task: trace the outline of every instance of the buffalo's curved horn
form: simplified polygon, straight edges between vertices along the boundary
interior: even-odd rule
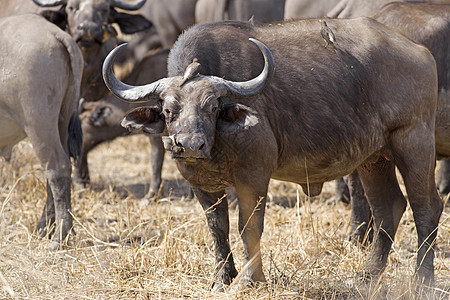
[[[126,10],[137,10],[141,8],[146,2],[146,0],[124,1],[126,0],[111,0],[111,6],[119,8]]]
[[[52,7],[62,5],[67,3],[67,0],[33,0],[33,2],[39,6],[44,7]]]
[[[127,45],[126,43],[118,46],[109,53],[103,64],[102,72],[104,81],[109,90],[117,97],[127,102],[133,102],[137,103],[142,102],[146,102],[152,100],[158,100],[160,93],[164,91],[172,79],[170,78],[164,78],[150,84],[139,86],[132,86],[124,83],[117,79],[113,73],[113,64],[116,56],[123,46]]]
[[[256,44],[260,49],[264,57],[265,65],[264,63],[264,68],[260,74],[256,77],[248,81],[240,82],[229,81],[219,77],[213,76],[208,76],[212,80],[214,85],[219,88],[222,92],[222,96],[242,97],[249,96],[256,94],[262,90],[270,81],[274,73],[275,66],[273,57],[269,49],[261,42],[255,39],[251,38],[249,40]]]

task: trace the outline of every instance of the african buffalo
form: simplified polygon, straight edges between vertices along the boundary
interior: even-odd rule
[[[368,16],[375,13],[388,4],[394,2],[404,2],[415,3],[428,2],[437,3],[441,4],[450,3],[450,0],[341,0],[336,6],[327,13],[327,16],[331,18],[352,18],[359,17]]]
[[[146,0],[150,3],[144,5],[142,13],[150,20],[152,21],[156,28],[160,37],[163,48],[171,48],[178,36],[181,32],[195,23],[195,7],[197,0]]]
[[[142,59],[145,54],[151,49],[161,48],[171,48],[180,33],[187,28],[195,24],[194,10],[197,0],[147,0],[146,4],[139,11],[142,15],[153,23],[155,30],[147,30],[134,35],[130,41],[124,56],[127,60],[127,62],[133,65]]]
[[[118,0],[29,0],[34,2],[38,5],[44,7],[55,7],[60,6],[59,10],[44,10],[40,13],[64,30],[70,33],[77,43],[82,52],[84,60],[84,68],[81,87],[81,97],[88,101],[92,101],[97,100],[106,95],[107,90],[101,78],[101,67],[104,59],[111,49],[117,45],[117,41],[115,37],[117,34],[112,24],[117,24],[123,34],[130,34],[142,31],[149,28],[153,25],[142,16],[138,14],[130,14],[118,11],[117,8],[124,10],[137,10],[143,6],[146,0],[136,0],[132,1]]]
[[[434,135],[437,94],[436,63],[428,50],[372,19],[360,18],[345,20],[329,20],[328,24],[339,41],[339,49],[323,48],[319,19],[311,19],[257,26],[247,22],[227,22],[199,24],[184,32],[171,50],[168,61],[168,77],[143,86],[132,86],[121,83],[112,73],[112,64],[119,48],[110,53],[104,63],[103,76],[109,89],[121,99],[131,102],[149,102],[149,104],[130,111],[122,122],[123,126],[133,131],[156,135],[166,131],[169,136],[163,137],[164,147],[171,152],[183,177],[189,181],[206,214],[207,221],[215,243],[216,269],[216,288],[229,283],[237,276],[228,240],[229,231],[228,204],[223,198],[225,188],[232,186],[236,189],[239,205],[239,229],[242,235],[246,260],[239,283],[264,281],[260,245],[268,184],[271,178],[299,183],[310,196],[320,193],[323,182],[339,178],[357,168],[374,212],[378,235],[371,260],[365,273],[369,277],[377,277],[385,267],[392,241],[406,205],[395,176],[395,165],[403,175],[418,232],[417,272],[421,280],[432,283],[434,276],[434,249],[437,227],[443,206],[434,184],[435,143]]]
[[[122,127],[120,123],[126,112],[138,105],[136,104],[130,104],[120,100],[117,97],[110,93],[107,97],[95,102],[86,102],[82,104],[84,111],[80,113],[84,138],[79,168],[77,168],[76,181],[84,184],[89,183],[90,179],[87,158],[88,152],[101,143],[112,140],[120,136],[128,135],[129,131]],[[133,84],[143,84],[147,82],[155,81],[167,76],[167,60],[169,49],[149,52],[141,62],[137,63],[129,75],[125,77],[124,81]],[[151,195],[157,195],[161,182],[161,172],[164,156],[164,148],[160,136],[150,136],[150,140],[152,151],[152,180],[150,190]]]
[[[283,20],[285,0],[198,0],[195,9],[195,19],[196,23],[210,22],[214,21],[231,20],[246,21],[253,17],[255,21],[264,23],[274,21]]]
[[[14,145],[24,138],[28,137],[39,160],[45,170],[47,181],[47,199],[43,213],[36,228],[45,236],[48,232],[48,225],[55,225],[51,248],[57,248],[67,236],[72,227],[71,206],[71,162],[69,156],[77,158],[81,152],[82,134],[77,110],[83,63],[81,51],[71,37],[57,27],[38,15],[30,14],[0,18],[0,25],[0,142],[0,153],[8,158]]]
[[[301,18],[322,17],[326,15],[340,0],[313,0],[315,1],[307,0],[286,0],[284,12],[284,18],[285,20]]]
[[[438,176],[438,185],[440,192],[445,194],[450,192],[450,158],[450,138],[450,41],[450,4],[412,3],[391,3],[372,16],[376,20],[399,31],[412,40],[425,46],[429,49],[437,63],[438,81],[438,102],[436,120],[436,150],[437,158],[448,159],[441,163],[441,170]],[[357,171],[347,178],[350,190],[350,196],[352,208],[352,226],[351,237],[356,241],[363,241],[368,231],[371,217],[371,212],[358,177]]]

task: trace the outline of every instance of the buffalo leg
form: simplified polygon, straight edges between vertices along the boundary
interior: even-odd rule
[[[60,243],[65,240],[72,227],[71,205],[70,196],[71,198],[70,184],[71,186],[70,170],[70,166],[69,169],[68,176],[63,174],[65,173],[60,169],[56,171],[52,170],[47,170],[47,176],[52,193],[55,209],[55,232],[53,236],[53,241],[51,245],[51,248],[55,249],[59,247]]]
[[[340,178],[340,179],[335,180],[336,188],[335,193],[336,191],[336,195],[335,198],[336,202],[341,201],[347,204],[350,202],[350,193],[349,188],[347,184],[344,180],[344,178]]]
[[[406,135],[392,141],[394,159],[403,178],[412,210],[418,236],[418,250],[416,271],[419,281],[429,284],[433,284],[434,280],[434,255],[435,241],[437,234],[437,228],[441,214],[443,209],[443,205],[436,188],[434,172],[435,166],[435,152],[433,131],[434,127],[431,125],[430,127],[420,126]]]
[[[350,197],[351,209],[351,228],[350,239],[359,243],[364,243],[371,242],[373,238],[373,231],[371,228],[372,213],[370,209],[369,203],[368,203],[357,171],[356,170],[349,175],[345,177],[348,185]]]
[[[269,178],[267,181],[260,185],[260,189],[257,189],[258,184],[254,182],[250,185],[243,181],[239,182],[236,182],[235,186],[239,204],[239,229],[244,245],[245,262],[243,268],[243,273],[240,279],[240,283],[244,285],[257,281],[266,282],[262,267],[262,261],[260,249],[260,240],[262,235],[264,223],[264,217],[266,201],[267,189]]]
[[[215,282],[213,286],[213,290],[222,290],[224,285],[229,285],[237,275],[237,271],[235,268],[234,262],[229,243],[229,227],[228,204],[224,191],[213,193],[208,193],[198,188],[192,188],[206,214],[207,222],[214,241],[215,249],[216,268],[215,275]]]
[[[68,147],[63,147],[59,134],[56,129],[53,134],[45,131],[39,133],[34,129],[40,127],[36,125],[24,129],[28,137],[42,166],[46,169],[45,173],[47,178],[48,187],[47,188],[48,193],[45,207],[42,215],[39,221],[37,230],[42,229],[42,226],[47,226],[48,220],[53,221],[53,211],[54,213],[55,230],[50,248],[55,249],[59,247],[61,242],[65,239],[72,227],[71,204],[71,164],[68,153]],[[67,128],[67,126],[62,126],[62,128]]]
[[[165,151],[164,146],[162,140],[160,136],[154,136],[149,136],[151,147],[151,166],[152,176],[150,190],[150,197],[157,195],[162,181],[161,177],[162,169],[164,158]]]
[[[36,228],[38,233],[43,237],[44,237],[48,234],[50,235],[51,233],[47,231],[53,224],[54,226],[55,218],[55,209],[53,195],[48,180],[47,181],[47,198],[46,203],[44,207],[43,212],[39,220]]]
[[[390,249],[401,218],[406,207],[406,201],[400,189],[396,178],[395,169],[395,165],[391,162],[381,158],[378,162],[361,166],[358,171],[363,186],[374,215],[375,235],[372,252],[367,272],[367,275],[376,277],[382,273],[385,267]]]
[[[437,175],[437,185],[439,192],[445,195],[450,193],[450,158],[440,162],[440,169]]]

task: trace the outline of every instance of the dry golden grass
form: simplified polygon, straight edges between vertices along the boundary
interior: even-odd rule
[[[416,255],[417,240],[412,214],[409,207],[403,218],[385,271],[380,282],[366,285],[361,283],[351,284],[358,272],[362,270],[370,251],[362,249],[347,241],[349,228],[350,208],[344,204],[332,202],[333,190],[328,184],[321,197],[311,201],[301,193],[297,198],[297,187],[293,183],[271,182],[262,243],[264,270],[268,282],[242,292],[227,291],[213,294],[209,290],[213,280],[214,261],[213,246],[202,209],[195,199],[188,199],[188,185],[181,179],[171,159],[166,160],[163,176],[166,180],[162,194],[157,201],[149,201],[144,197],[148,189],[150,160],[148,141],[144,136],[130,136],[102,145],[89,155],[93,186],[89,189],[73,191],[72,203],[75,235],[70,236],[70,244],[66,249],[54,252],[47,251],[48,239],[40,239],[33,232],[45,202],[45,181],[43,172],[28,142],[21,142],[16,148],[11,162],[0,162],[0,298],[61,299],[173,299],[178,298],[217,299],[412,299],[416,294],[411,282]],[[449,299],[450,295],[450,209],[448,203],[441,218],[438,239],[438,249],[435,261],[436,289],[419,298]],[[237,209],[230,209],[231,233],[230,240],[238,269],[242,267],[243,249],[237,228]]]

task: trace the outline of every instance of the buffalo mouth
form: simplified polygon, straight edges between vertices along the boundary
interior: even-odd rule
[[[176,153],[172,152],[172,158],[177,160],[188,164],[192,164],[204,161],[208,159],[208,157],[203,155],[194,156],[190,155],[183,155],[183,153]]]
[[[81,37],[76,40],[76,44],[77,43],[79,47],[90,48],[96,46],[102,45],[102,43],[99,39],[95,38],[87,37]]]

